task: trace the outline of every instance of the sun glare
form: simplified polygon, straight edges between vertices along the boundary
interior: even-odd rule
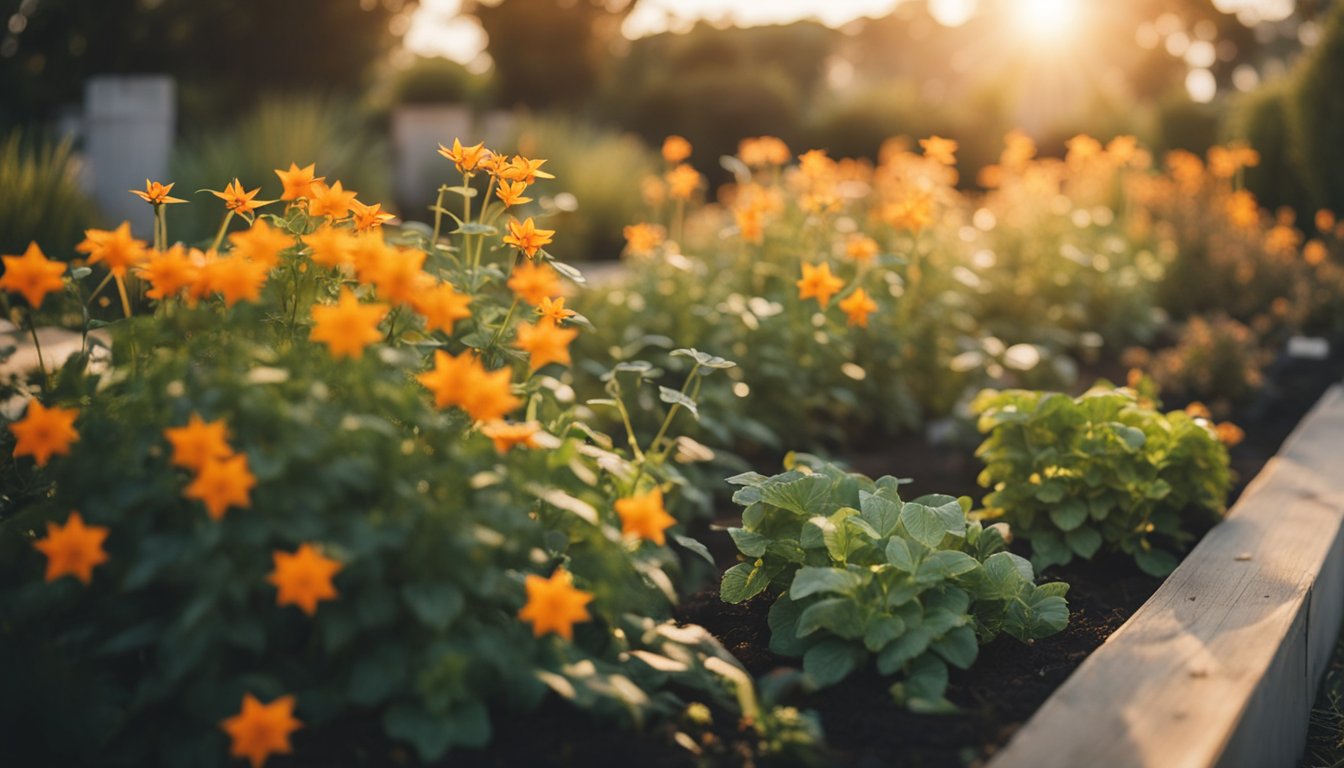
[[[1060,41],[1072,34],[1075,30],[1078,13],[1078,0],[1015,0],[1012,4],[1015,24],[1023,36],[1038,42]]]

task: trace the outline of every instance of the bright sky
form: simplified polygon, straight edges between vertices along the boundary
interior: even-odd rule
[[[926,2],[932,16],[944,25],[955,26],[965,22],[976,12],[980,0],[642,0],[626,22],[623,32],[627,37],[634,38],[669,30],[683,30],[702,19],[746,26],[764,24],[786,23],[813,17],[831,26],[840,26],[859,17],[884,15],[903,2]],[[475,19],[458,15],[462,0],[421,0],[405,38],[406,47],[417,54],[444,56],[465,63],[477,60],[485,46],[485,36]],[[1293,12],[1296,0],[1212,0],[1222,12],[1235,13],[1248,27],[1260,22],[1281,20]],[[1079,4],[1080,0],[1018,0],[1025,19],[1033,22],[1060,22],[1069,16],[1068,8]]]
[[[838,26],[863,16],[883,16],[904,0],[641,0],[640,4],[627,20],[623,30],[627,37],[635,38],[659,32],[687,28],[699,19],[730,22],[746,26],[763,24],[786,23],[806,18],[816,18],[829,25]],[[457,16],[461,0],[421,0],[405,40],[408,49],[424,55],[442,55],[465,63],[476,57],[484,48],[484,35],[474,20]],[[973,10],[977,0],[931,0],[932,5],[963,7]]]

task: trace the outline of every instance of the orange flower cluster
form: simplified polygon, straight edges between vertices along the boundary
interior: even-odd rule
[[[417,380],[434,394],[436,406],[440,408],[458,407],[465,411],[474,421],[495,422],[522,405],[522,401],[513,395],[509,369],[487,371],[478,358],[468,352],[454,356],[442,350],[435,350],[435,368],[417,376]]]
[[[204,421],[199,414],[193,413],[185,426],[165,428],[164,435],[173,448],[171,463],[195,473],[194,479],[183,491],[183,497],[202,502],[212,520],[220,521],[230,507],[247,508],[251,506],[250,493],[256,483],[255,476],[249,471],[247,454],[236,454],[228,442],[227,426],[222,419],[209,422]]]

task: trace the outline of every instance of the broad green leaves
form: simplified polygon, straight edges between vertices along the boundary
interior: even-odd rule
[[[972,404],[986,438],[977,451],[987,467],[979,478],[982,485],[996,489],[985,497],[984,505],[1032,545],[1032,562],[1038,569],[1070,562],[1075,557],[1090,558],[1103,549],[1131,554],[1142,571],[1163,576],[1177,565],[1176,555],[1191,538],[1189,518],[1222,514],[1230,482],[1228,455],[1208,422],[1181,412],[1161,413],[1132,390],[1100,385],[1076,399],[1055,393],[1014,390],[982,392]]]
[[[944,711],[948,665],[964,669],[974,662],[981,643],[1004,631],[1025,641],[1057,632],[1068,621],[1063,585],[1036,587],[1030,562],[1006,552],[1000,532],[967,520],[968,500],[937,494],[902,502],[895,478],[872,479],[844,472],[810,458],[798,458],[799,468],[770,478],[751,472],[730,479],[741,486],[734,499],[745,507],[742,527],[728,530],[745,561],[728,570],[720,587],[723,599],[736,603],[770,590],[778,595],[768,615],[773,652],[802,657],[804,670],[815,686],[832,685],[874,656],[880,674],[898,676],[892,695],[918,711]]]

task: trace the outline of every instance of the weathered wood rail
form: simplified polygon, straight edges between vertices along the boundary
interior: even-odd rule
[[[1320,678],[1330,659],[1344,614],[1344,385],[1327,392],[1243,494],[1225,521],[1213,528],[1150,599],[1066,681],[990,763],[991,768],[1070,768],[1074,766],[1201,768],[1231,766],[1261,768],[1296,765],[1304,749],[1309,714]]]

